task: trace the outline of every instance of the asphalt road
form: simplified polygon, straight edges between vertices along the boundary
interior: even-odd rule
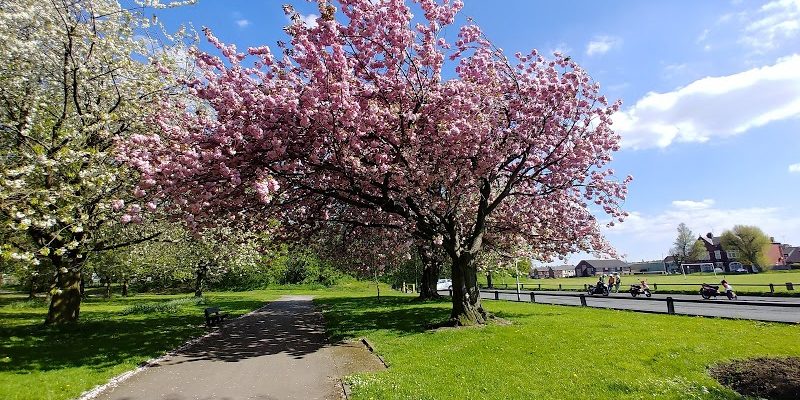
[[[592,307],[659,313],[667,313],[667,306],[666,297],[672,297],[675,301],[674,305],[676,314],[743,319],[778,322],[800,323],[800,298],[744,296],[739,296],[736,302],[730,302],[723,295],[715,300],[705,301],[699,295],[685,295],[677,294],[663,295],[655,294],[649,299],[641,297],[634,298],[628,293],[613,293],[608,297],[598,295],[586,296],[587,306]],[[570,305],[580,305],[579,292],[534,291],[536,303]],[[499,300],[517,301],[517,296],[515,290],[498,290]],[[484,299],[495,299],[494,290],[483,290],[481,294]],[[530,302],[530,291],[521,291],[520,297],[522,302]],[[774,306],[765,304],[797,305],[797,307],[788,307]],[[685,303],[680,300],[690,300],[699,302]],[[558,294],[575,296],[575,297],[553,296]],[[442,294],[448,293],[442,290]]]

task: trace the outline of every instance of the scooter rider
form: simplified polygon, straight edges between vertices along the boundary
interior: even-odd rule
[[[729,299],[735,299],[738,297],[737,296],[734,291],[733,286],[729,284],[726,280],[722,280],[721,283],[724,289],[726,294]]]

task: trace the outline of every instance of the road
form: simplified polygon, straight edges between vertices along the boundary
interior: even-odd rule
[[[800,323],[800,298],[776,297],[741,296],[734,302],[730,302],[724,296],[716,298],[718,301],[703,301],[699,295],[682,295],[678,294],[662,295],[656,294],[650,299],[640,297],[634,298],[628,293],[618,293],[605,297],[598,295],[585,297],[587,306],[592,307],[659,313],[667,313],[666,297],[672,297],[675,301],[674,306],[676,314],[756,320],[778,322]],[[571,305],[580,305],[579,292],[570,291],[534,291],[536,303]],[[499,300],[517,301],[517,296],[515,290],[498,290]],[[481,296],[485,299],[495,299],[495,294],[493,290],[483,290]],[[531,302],[530,291],[521,291],[520,297],[522,302]],[[798,307],[790,307],[774,305],[756,305],[760,304],[796,305]],[[681,302],[681,300],[698,301],[693,303]],[[442,290],[441,294],[448,294]]]

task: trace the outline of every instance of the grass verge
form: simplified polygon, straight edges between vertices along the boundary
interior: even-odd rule
[[[350,378],[354,399],[520,399],[524,398],[569,399],[611,398],[618,399],[739,399],[736,393],[722,386],[707,374],[707,368],[721,361],[759,356],[791,356],[800,354],[800,326],[694,317],[654,315],[622,311],[504,302],[484,302],[486,309],[502,318],[512,321],[512,325],[496,325],[474,328],[427,330],[427,326],[445,319],[449,314],[450,304],[446,302],[417,302],[408,297],[395,296],[382,298],[330,297],[317,300],[324,310],[329,333],[334,340],[366,336],[390,365],[389,370],[381,373],[356,375]]]

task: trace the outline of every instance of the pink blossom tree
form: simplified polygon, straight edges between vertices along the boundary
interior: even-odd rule
[[[444,249],[452,265],[453,295],[452,322],[464,325],[484,322],[486,317],[480,302],[475,258],[483,249],[486,232],[531,244],[542,259],[577,251],[611,252],[592,211],[601,212],[613,223],[627,215],[619,208],[631,177],[617,179],[608,165],[620,139],[611,129],[611,115],[620,107],[600,94],[599,87],[578,64],[558,54],[551,61],[533,51],[508,57],[469,22],[459,28],[457,36],[448,41],[442,30],[453,23],[462,1],[419,0],[410,5],[405,0],[340,0],[338,9],[321,1],[321,16],[312,27],[290,8],[284,9],[292,21],[285,29],[290,38],[277,55],[266,45],[241,52],[206,33],[223,57],[194,51],[201,77],[185,82],[189,97],[164,99],[157,121],[160,134],[135,136],[121,157],[142,172],[141,190],[182,211],[192,223],[216,218],[251,219],[274,217],[293,227],[323,218],[341,204],[364,213],[366,225],[374,218]],[[412,6],[422,11],[422,23],[412,23]]]

